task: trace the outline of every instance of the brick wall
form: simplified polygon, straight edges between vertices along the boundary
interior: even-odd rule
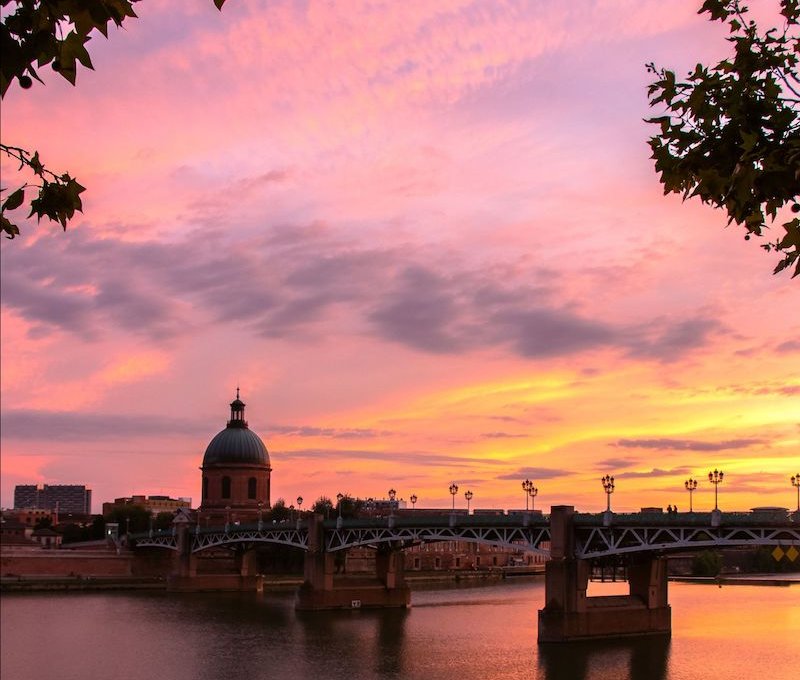
[[[132,574],[132,556],[125,555],[104,554],[54,550],[29,551],[4,549],[0,553],[0,575],[49,576],[68,576],[72,575],[91,576],[127,576]]]

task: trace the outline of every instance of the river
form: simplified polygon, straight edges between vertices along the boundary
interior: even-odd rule
[[[386,680],[542,679],[547,680],[716,680],[794,680],[800,677],[800,583],[789,587],[670,584],[673,625],[672,640],[633,639],[539,647],[536,642],[536,617],[544,596],[544,582],[527,580],[487,586],[414,590],[410,610],[296,613],[291,592],[190,594],[170,594],[152,591],[103,593],[11,593],[0,596],[0,677],[4,680],[336,680]],[[622,584],[592,584],[590,595],[618,593]]]

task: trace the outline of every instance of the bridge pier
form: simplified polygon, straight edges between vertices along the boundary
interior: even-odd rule
[[[172,573],[167,576],[167,590],[174,592],[223,591],[254,591],[261,592],[263,588],[263,576],[256,574],[256,555],[254,550],[236,552],[235,560],[237,573],[219,574],[197,574],[197,558],[192,551],[192,535],[188,523],[176,524],[177,552],[173,559]]]
[[[587,597],[590,568],[589,561],[574,558],[573,506],[554,506],[551,512],[551,559],[545,564],[545,607],[539,611],[538,639],[539,643],[640,635],[669,635],[671,631],[671,612],[667,598],[667,569],[665,560],[645,556],[629,566],[629,595],[615,596]]]
[[[323,519],[321,515],[315,515],[309,526],[308,550],[305,557],[304,572],[304,582],[298,589],[295,609],[302,610],[408,607],[410,603],[410,591],[404,580],[404,564],[402,551],[390,549],[380,551],[376,557],[376,579],[349,579],[345,577],[334,580],[335,566],[335,556],[325,551]]]

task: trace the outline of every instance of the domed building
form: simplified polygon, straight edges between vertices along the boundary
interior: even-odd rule
[[[249,428],[245,416],[245,404],[240,400],[238,387],[236,398],[230,405],[231,415],[225,428],[212,438],[206,449],[202,466],[202,498],[200,510],[206,518],[251,521],[261,509],[270,509],[270,479],[271,469],[268,451],[260,437]]]

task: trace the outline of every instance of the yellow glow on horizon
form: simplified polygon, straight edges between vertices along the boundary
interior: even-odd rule
[[[156,351],[145,351],[119,359],[109,364],[98,376],[101,381],[108,383],[128,382],[138,380],[163,372],[169,365],[169,359],[166,354]]]

